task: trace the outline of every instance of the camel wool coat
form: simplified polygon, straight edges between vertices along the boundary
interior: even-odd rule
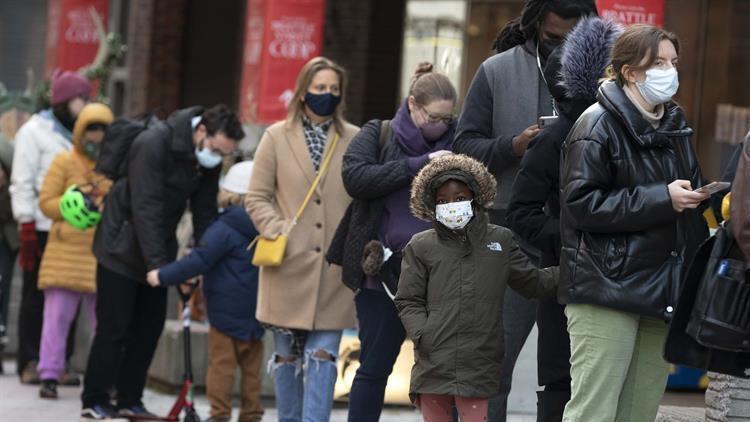
[[[257,308],[257,319],[261,322],[281,327],[305,330],[337,330],[355,327],[355,318],[353,292],[342,284],[341,267],[326,263],[325,254],[333,238],[335,231],[351,200],[344,187],[342,179],[342,158],[351,140],[358,131],[358,127],[345,123],[329,166],[306,209],[289,235],[284,262],[278,267],[262,267],[260,271]],[[256,152],[249,191],[246,197],[246,208],[259,233],[266,238],[275,238],[291,223],[316,175],[301,121],[292,123],[280,122],[269,127],[263,136]],[[336,125],[332,125],[328,133],[325,155],[333,142]]]

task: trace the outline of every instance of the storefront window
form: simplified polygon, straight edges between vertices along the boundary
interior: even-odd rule
[[[401,98],[405,97],[408,93],[411,78],[419,62],[427,61],[433,63],[437,71],[445,73],[460,92],[463,68],[464,44],[464,29],[466,20],[467,0],[408,0],[405,26],[401,75]]]

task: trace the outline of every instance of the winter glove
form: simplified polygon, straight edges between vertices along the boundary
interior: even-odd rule
[[[29,272],[34,270],[37,260],[40,255],[38,242],[35,225],[35,221],[20,224],[20,234],[19,239],[20,243],[19,254],[19,263],[22,270]]]
[[[384,262],[384,251],[382,243],[372,239],[365,247],[363,251],[362,264],[362,268],[364,273],[369,276],[376,276],[379,274]]]

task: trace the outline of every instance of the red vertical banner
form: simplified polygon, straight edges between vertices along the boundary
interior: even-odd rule
[[[45,57],[45,73],[48,78],[54,69],[58,68],[64,70],[77,70],[91,63],[95,57],[99,44],[99,38],[94,19],[91,14],[92,8],[102,21],[106,29],[108,18],[108,0],[50,0],[48,6],[47,35]]]
[[[597,0],[596,3],[599,14],[602,18],[612,20],[627,25],[641,23],[654,25],[659,27],[663,26],[665,4],[665,0]]]
[[[248,0],[245,29],[240,109],[243,122],[268,124],[285,118],[289,101],[293,95],[296,78],[303,65],[312,58],[321,54],[322,48],[324,13],[325,0]]]

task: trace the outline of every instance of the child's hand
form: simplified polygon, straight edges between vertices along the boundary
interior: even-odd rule
[[[158,275],[159,271],[158,269],[156,270],[152,270],[147,273],[147,281],[150,286],[155,287],[159,287],[160,285],[159,279]]]

